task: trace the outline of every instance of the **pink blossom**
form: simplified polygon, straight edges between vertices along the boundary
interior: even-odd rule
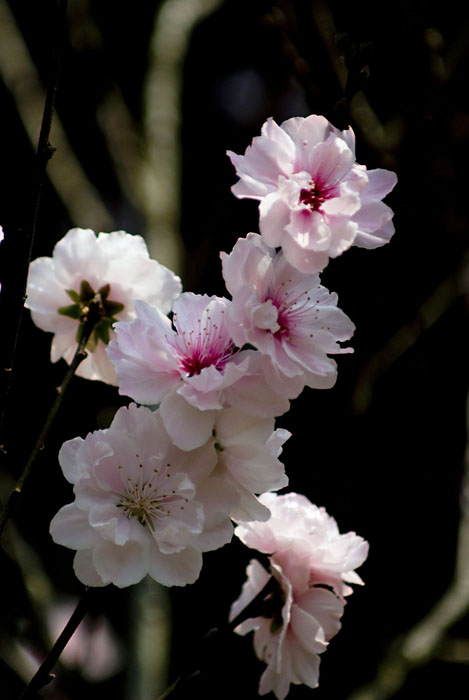
[[[317,687],[319,675],[319,655],[326,650],[330,639],[340,630],[341,625],[340,621],[344,607],[344,602],[327,589],[314,587],[297,592],[278,564],[271,562],[271,572],[278,585],[275,592],[265,599],[265,614],[257,617],[248,619],[236,627],[235,631],[242,636],[254,630],[254,650],[259,659],[268,664],[261,677],[258,691],[261,696],[273,691],[279,700],[283,700],[287,695],[291,684],[303,684],[313,688]],[[252,560],[247,568],[247,580],[244,585],[240,596],[231,608],[230,619],[234,619],[265,586],[270,576],[257,560]]]
[[[28,280],[26,307],[30,309],[33,322],[43,330],[54,333],[50,358],[54,362],[63,357],[70,364],[77,346],[77,333],[90,301],[98,300],[101,307],[102,317],[87,345],[88,356],[78,367],[77,374],[88,379],[96,379],[112,384],[117,384],[114,369],[106,353],[106,345],[114,334],[112,327],[116,320],[126,321],[135,318],[134,301],[140,299],[157,306],[163,313],[168,313],[174,301],[181,291],[181,281],[170,270],[149,257],[148,249],[142,237],[121,231],[95,234],[92,230],[75,228],[70,230],[55,246],[52,257],[41,257],[31,263]]]
[[[374,249],[388,242],[394,232],[391,209],[380,200],[392,190],[396,182],[395,174],[383,169],[369,170],[355,162],[355,140],[352,128],[340,132],[321,116],[312,115],[306,118],[297,117],[284,121],[280,126],[271,118],[262,127],[261,136],[255,138],[243,156],[227,151],[240,179],[232,188],[236,197],[260,199],[260,231],[267,245],[274,247],[281,246],[289,263],[300,271],[312,273],[321,271],[327,265],[329,258],[338,256],[353,245]]]
[[[257,656],[268,664],[260,680],[259,693],[265,694],[271,691],[281,700],[288,694],[290,684],[305,684],[313,688],[318,684],[319,656],[327,647],[328,641],[339,631],[345,596],[353,591],[345,582],[363,583],[354,570],[362,564],[368,554],[368,544],[354,533],[340,534],[334,519],[303,496],[293,493],[279,496],[273,493],[266,493],[259,497],[260,502],[271,510],[269,521],[240,523],[234,533],[248,546],[270,555],[271,574],[277,583],[277,587],[262,603],[259,616],[248,619],[237,627],[236,631],[241,634],[254,630],[254,646]],[[269,573],[256,561],[251,561],[247,571],[248,578],[239,597],[232,607],[229,619],[234,619],[263,588],[269,579]]]
[[[230,255],[221,253],[225,283],[233,298],[229,311],[227,323],[234,341],[240,346],[249,343],[272,360],[265,367],[272,385],[276,385],[275,374],[280,375],[287,384],[289,379],[301,377],[302,383],[314,388],[328,388],[334,384],[336,377],[336,363],[327,355],[353,351],[349,348],[343,349],[339,346],[339,341],[348,340],[353,334],[354,326],[350,320],[337,306],[337,295],[330,293],[320,285],[319,274],[302,274],[289,264],[282,252],[277,253],[272,249],[267,247],[259,235],[251,233],[244,239],[239,239]]]
[[[227,516],[232,504],[231,495],[219,480],[211,476],[217,460],[213,441],[196,450],[184,452],[174,446],[163,426],[159,413],[133,404],[118,411],[109,429],[92,432],[84,439],[76,438],[65,443],[60,450],[59,460],[65,476],[74,486],[75,501],[61,509],[51,522],[51,533],[55,542],[76,550],[74,565],[76,575],[85,585],[100,586],[113,583],[120,588],[139,582],[147,574],[164,585],[184,585],[197,580],[202,564],[202,551],[219,548],[231,539],[232,527]]]
[[[109,344],[108,353],[115,366],[119,382],[120,392],[129,396],[139,403],[150,405],[159,403],[161,416],[167,430],[176,444],[183,449],[192,449],[203,444],[210,438],[217,413],[228,404],[241,404],[244,409],[249,406],[251,395],[258,393],[251,412],[264,409],[270,415],[272,410],[288,410],[288,401],[270,391],[263,376],[254,371],[252,377],[249,369],[252,363],[251,351],[238,352],[226,325],[228,300],[219,297],[183,293],[174,305],[173,329],[169,320],[156,309],[143,302],[136,302],[137,319],[129,323],[116,323],[116,339]]]
[[[273,554],[275,560],[294,584],[295,588],[302,588],[319,583],[331,586],[339,597],[349,595],[353,591],[346,583],[362,584],[361,579],[354,570],[360,566],[366,558],[368,551],[368,543],[353,532],[340,535],[336,521],[325,510],[311,503],[305,496],[293,493],[278,496],[272,493],[265,493],[258,499],[271,510],[271,517],[266,523],[240,523],[234,533],[248,546],[268,554]],[[299,560],[305,563],[303,567],[298,566]]]

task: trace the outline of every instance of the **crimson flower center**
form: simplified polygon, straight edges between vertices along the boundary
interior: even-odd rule
[[[218,319],[214,319],[208,314],[202,318],[198,319],[194,327],[190,329],[182,329],[179,325],[176,313],[173,320],[178,334],[175,341],[178,354],[179,368],[190,376],[199,375],[203,369],[212,366],[221,371],[234,353],[235,347],[225,327],[222,312]]]
[[[317,320],[317,317],[313,311],[314,307],[314,301],[312,308],[310,292],[309,289],[299,294],[292,290],[285,289],[279,294],[272,293],[266,298],[271,300],[278,312],[277,321],[279,328],[273,335],[276,340],[294,342],[299,328],[307,326],[313,321]],[[287,282],[291,283],[291,279]]]
[[[194,354],[180,357],[180,365],[182,370],[191,376],[199,374],[205,368],[214,365],[219,370],[221,370],[233,353],[233,346],[231,346],[223,353],[219,355],[209,351],[194,352]]]
[[[328,194],[327,189],[311,180],[309,183],[310,187],[301,189],[299,197],[299,202],[309,207],[313,211],[319,211],[322,205],[328,198]]]

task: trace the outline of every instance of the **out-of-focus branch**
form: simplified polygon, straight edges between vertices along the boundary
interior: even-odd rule
[[[6,524],[22,495],[24,487],[41,452],[44,448],[45,443],[62,403],[63,399],[73,377],[80,364],[87,357],[86,346],[99,318],[97,305],[91,302],[89,315],[82,325],[82,335],[66,373],[57,391],[57,395],[47,415],[40,433],[31,451],[24,467],[16,483],[0,513],[0,540],[3,534]]]
[[[142,135],[117,86],[114,86],[103,98],[97,108],[97,120],[108,146],[109,154],[113,161],[115,174],[124,193],[146,221],[152,206],[151,201],[151,192],[156,189],[156,180],[149,164]],[[161,263],[171,267],[171,261],[158,258]],[[141,187],[142,180],[149,183],[153,182],[153,186]]]
[[[469,612],[469,395],[466,410],[467,429],[466,436],[465,471],[461,499],[461,514],[454,577],[449,587],[430,612],[424,617],[404,636],[394,641],[388,654],[379,665],[377,675],[372,682],[352,694],[348,700],[388,700],[403,686],[409,672],[414,669],[423,666],[434,658],[445,658],[445,648],[447,656],[451,651],[455,660],[455,647],[446,637],[448,629]],[[469,646],[468,639],[465,645],[466,659]],[[463,647],[459,644],[459,652]]]
[[[204,18],[221,5],[222,0],[166,0],[157,14],[149,51],[149,65],[144,88],[144,139],[148,149],[150,169],[142,171],[140,185],[143,189],[148,208],[146,212],[149,246],[153,255],[176,271],[181,269],[181,247],[179,227],[180,217],[181,145],[181,98],[183,78],[183,67],[193,29]]]
[[[34,64],[6,0],[0,0],[0,76],[13,98],[21,120],[32,145],[35,149],[40,128],[46,93]],[[55,116],[51,132],[51,141],[56,150],[55,154],[48,167],[48,176],[59,197],[75,223],[99,230],[109,230],[112,226],[112,217],[84,172],[70,145],[63,127],[59,119]]]
[[[358,377],[352,399],[352,405],[355,412],[361,414],[367,410],[372,401],[375,382],[382,374],[410,348],[414,345],[424,332],[430,328],[445,312],[457,298],[468,291],[469,267],[469,260],[466,259],[455,273],[442,282],[433,293],[417,310],[413,319],[403,326],[364,364]]]
[[[130,700],[154,700],[167,687],[170,656],[170,629],[171,625],[169,589],[147,576],[142,582],[131,591],[131,613],[132,625],[131,634],[132,644],[126,695]]]
[[[358,90],[350,99],[348,106],[350,116],[360,131],[362,138],[380,155],[381,159],[389,167],[395,167],[390,155],[391,151],[395,150],[404,133],[402,120],[391,120],[385,126],[381,121],[362,90]],[[344,58],[336,40],[338,32],[333,15],[326,0],[315,0],[311,5],[312,17],[325,48],[341,89],[345,92],[348,79],[348,73]]]

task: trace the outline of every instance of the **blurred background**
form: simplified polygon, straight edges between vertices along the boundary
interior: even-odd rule
[[[243,153],[266,119],[323,114],[341,129],[351,125],[357,136],[357,161],[398,171],[399,184],[386,201],[395,211],[396,234],[389,245],[374,251],[354,249],[329,264],[321,279],[356,325],[353,355],[340,356],[338,384],[329,392],[306,390],[277,424],[293,433],[283,452],[292,491],[302,492],[336,518],[341,532],[353,530],[370,542],[370,557],[359,572],[366,584],[348,600],[342,630],[322,657],[319,689],[292,686],[291,699],[366,700],[466,697],[469,680],[469,561],[468,490],[465,484],[466,400],[468,385],[468,106],[469,18],[465,4],[417,1],[343,3],[311,0],[190,0],[142,1],[70,0],[51,142],[57,150],[49,163],[40,206],[33,256],[47,255],[72,225],[106,231],[122,229],[145,236],[153,256],[181,274],[185,290],[224,295],[218,251],[231,249],[237,238],[257,229],[257,202],[235,199],[230,190],[237,177],[224,151]],[[117,700],[155,700],[199,647],[202,634],[223,622],[241,587],[250,552],[236,543],[204,556],[203,574],[194,586],[167,590],[149,581],[122,591],[111,586],[95,592],[91,610],[56,670],[56,680],[41,692],[46,699],[113,698]],[[2,587],[0,685],[2,699],[16,699],[70,614],[83,589],[72,573],[73,552],[52,543],[48,533],[50,519],[73,496],[56,460],[62,441],[108,425],[116,408],[127,402],[113,387],[74,378],[62,410],[4,538],[1,554]],[[0,250],[2,269],[2,353],[9,358],[25,237],[31,228],[35,153],[56,34],[57,1],[0,0],[0,110],[2,124],[0,222],[6,234]],[[64,374],[65,364],[49,364],[50,336],[35,328],[26,312],[18,344],[13,387],[4,428],[0,496],[5,500],[22,468]],[[208,669],[171,697],[255,697],[263,666],[254,656],[251,638],[233,637],[210,648]]]

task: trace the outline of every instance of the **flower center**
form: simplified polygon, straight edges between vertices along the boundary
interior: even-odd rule
[[[134,484],[121,499],[117,505],[117,507],[123,508],[125,515],[130,519],[135,517],[142,526],[148,525],[153,530],[153,520],[158,516],[162,514],[161,507],[161,500],[158,499],[152,484],[146,483],[142,485]]]
[[[124,310],[124,305],[109,298],[111,288],[109,284],[104,285],[95,292],[87,280],[82,280],[80,284],[80,291],[66,290],[67,294],[74,303],[68,306],[63,306],[58,309],[59,314],[79,321],[76,340],[80,343],[84,326],[92,315],[94,323],[93,333],[87,344],[87,349],[94,351],[100,340],[107,345],[110,339],[110,329],[117,320],[114,316]]]
[[[299,202],[310,208],[313,211],[319,211],[322,205],[327,199],[327,194],[319,184],[311,180],[309,183],[309,188],[305,188],[301,189],[299,197]]]
[[[184,330],[179,327],[176,314],[174,314],[173,321],[178,332],[177,343],[179,354],[179,365],[182,371],[191,376],[200,374],[203,369],[213,365],[217,370],[221,371],[235,351],[235,346],[225,328],[223,323],[215,323],[209,314],[203,314],[205,318],[197,320],[196,327],[189,330]]]
[[[299,294],[294,291],[290,291],[284,288],[279,292],[273,293],[268,297],[276,308],[278,313],[277,320],[279,328],[273,335],[278,340],[294,341],[296,327],[303,324],[316,320],[316,315],[311,315],[311,292],[308,290]]]
[[[135,519],[143,526],[147,526],[154,535],[161,528],[166,526],[165,520],[173,518],[180,519],[183,514],[179,511],[185,511],[191,489],[188,485],[187,477],[183,474],[173,474],[171,463],[147,465],[145,466],[140,456],[136,454],[139,477],[128,476],[128,472],[123,465],[116,465],[123,481],[123,489],[117,494],[119,499],[115,506],[122,509],[127,519]],[[153,470],[151,478],[144,478],[143,473],[149,469]]]

